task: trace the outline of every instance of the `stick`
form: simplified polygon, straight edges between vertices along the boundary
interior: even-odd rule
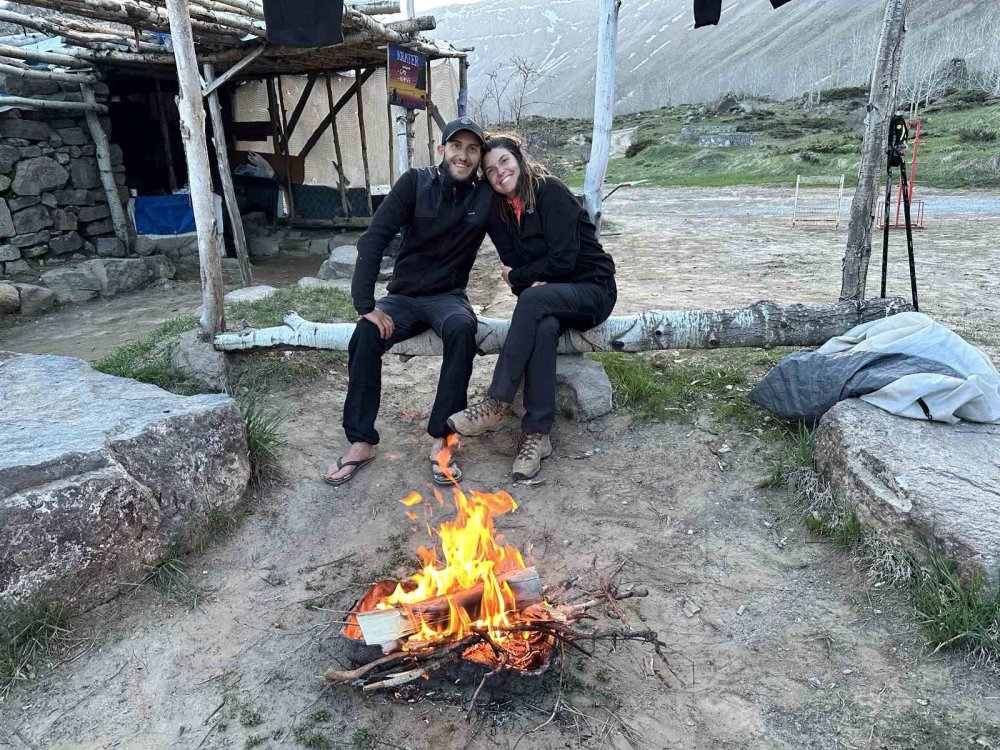
[[[478,686],[474,692],[467,710],[467,722],[471,721],[472,714],[479,694],[485,684],[489,678],[496,675],[506,667],[509,659],[509,655],[505,650],[501,657],[501,662],[492,670],[484,675]]]
[[[101,124],[97,114],[93,111],[88,110],[85,116],[95,147],[96,156],[100,177],[109,207],[111,217],[116,236],[127,253],[131,250],[131,246],[127,222],[112,170],[108,137]],[[81,89],[85,103],[95,106],[95,96],[89,84],[80,84]]]

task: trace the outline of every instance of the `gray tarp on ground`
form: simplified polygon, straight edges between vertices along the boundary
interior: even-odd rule
[[[782,360],[749,395],[751,400],[783,417],[813,423],[836,402],[856,396],[895,415],[953,423],[961,419],[989,423],[1000,422],[1000,375],[988,357],[956,334],[921,313],[907,312],[855,327],[843,335],[832,339],[815,352],[794,354]]]

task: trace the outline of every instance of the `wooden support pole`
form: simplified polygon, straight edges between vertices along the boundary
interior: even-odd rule
[[[866,280],[871,253],[871,232],[874,220],[877,184],[885,164],[889,123],[895,108],[899,68],[905,32],[905,23],[909,0],[886,0],[885,12],[871,82],[858,182],[851,208],[847,245],[843,261],[841,300],[861,300],[865,298]]]
[[[263,53],[266,45],[262,44],[228,69],[212,83],[206,86],[203,92],[203,96],[207,96],[229,81],[233,77]]]
[[[189,186],[197,233],[202,286],[203,306],[200,323],[204,337],[209,340],[224,329],[224,289],[221,264],[222,243],[217,227],[207,140],[205,132],[205,116],[187,0],[166,0],[179,84],[178,107],[182,140],[187,161]]]
[[[349,218],[351,214],[346,188],[346,178],[336,115],[330,118],[331,129],[334,142],[336,161],[334,165],[338,175],[338,188],[344,217]],[[332,88],[329,72],[325,72],[325,80],[329,109],[332,114],[334,110],[334,104]]]
[[[286,113],[282,80],[280,74],[277,78],[277,91],[279,107],[281,128],[281,138],[283,151],[285,159],[285,172],[289,211],[289,219],[294,219],[296,214],[291,176],[290,147],[290,135]]]
[[[298,154],[299,157],[305,159],[322,137],[326,129],[330,126],[330,122],[352,98],[354,98],[357,87],[364,84],[374,71],[374,68],[365,69],[361,80],[355,79],[355,81],[340,98],[331,110],[318,125]]]
[[[458,58],[459,72],[459,92],[457,104],[457,112],[459,117],[463,117],[467,115],[468,92],[468,70],[469,64],[466,56]]]
[[[432,100],[432,89],[431,66],[430,60],[426,60],[425,64],[426,68],[426,83],[427,89],[425,107],[425,113],[427,132],[427,145],[430,165],[435,165],[434,134],[434,121],[433,114],[434,106]]]
[[[370,169],[368,157],[367,143],[364,118],[364,107],[362,77],[362,73],[361,69],[355,69],[355,78],[358,83],[356,87],[357,107],[362,158],[365,178],[366,202],[369,216],[373,215],[371,192]]]
[[[397,0],[385,1],[362,3],[353,3],[348,6],[353,9],[366,15],[387,15],[400,13],[400,2]]]
[[[388,124],[388,144],[390,185],[394,185],[396,180],[400,175],[395,162],[395,136],[394,131],[395,125],[394,118],[393,107],[389,101],[389,70],[387,65],[385,78],[387,95],[386,102],[386,109]]]
[[[301,94],[297,103],[288,119],[288,123],[285,135],[286,144],[285,142],[286,152],[288,151],[288,143],[303,112],[320,73],[314,72],[307,75],[307,82]]]
[[[116,236],[127,253],[131,250],[131,245],[127,220],[118,191],[111,165],[109,141],[95,110],[86,110],[85,116],[91,136],[95,145],[95,154],[101,180],[109,207],[110,213]],[[93,91],[88,84],[81,84],[81,89],[85,103],[95,104],[95,97]]]
[[[241,216],[237,203],[228,154],[228,146],[226,141],[222,115],[217,90],[213,90],[207,97],[208,107],[212,126],[213,140],[224,197],[240,268],[242,286],[247,287],[253,284],[252,276],[247,247],[247,243]],[[215,80],[214,67],[207,62],[203,67],[205,83],[211,84]]]
[[[46,52],[3,44],[0,44],[0,57],[5,57],[33,62],[39,62],[71,68],[84,68],[91,67],[89,63],[74,56],[56,53]]]
[[[177,178],[167,120],[167,103],[161,89],[160,80],[155,80],[155,99],[161,136],[163,143],[164,154],[166,159],[168,181],[171,191],[174,192],[178,189],[179,185]]]
[[[587,211],[595,224],[599,235],[602,206],[602,189],[610,152],[615,96],[617,32],[620,0],[600,0],[597,67],[595,92],[594,119],[591,154],[586,168],[584,193]]]

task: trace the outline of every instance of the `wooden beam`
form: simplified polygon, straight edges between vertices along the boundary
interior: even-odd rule
[[[346,104],[351,98],[355,96],[355,92],[359,86],[363,85],[374,72],[375,68],[369,68],[364,71],[360,80],[356,78],[354,83],[340,98],[327,116],[319,124],[298,154],[300,158],[306,158],[319,141],[325,131],[330,125],[330,121]]]
[[[909,0],[887,0],[870,89],[858,182],[851,208],[847,245],[842,265],[842,283],[840,298],[847,300],[864,300],[867,275],[871,253],[871,234],[874,217],[877,185],[885,164],[889,122],[894,112],[897,98],[897,85]]]
[[[591,155],[586,167],[584,192],[587,210],[600,235],[603,184],[610,155],[611,138],[615,100],[617,33],[620,0],[599,0],[599,22],[593,130]]]
[[[365,180],[366,198],[367,208],[370,217],[373,213],[371,193],[370,169],[368,155],[364,116],[363,83],[359,83],[355,88],[361,148]],[[362,73],[361,69],[355,69],[355,78],[357,82],[362,82]],[[372,71],[375,69],[368,69]]]
[[[76,57],[68,55],[41,51],[8,45],[0,44],[0,56],[32,62],[39,62],[73,68],[89,68],[90,64]]]
[[[390,185],[394,185],[399,173],[395,163],[395,144],[393,108],[387,95],[386,102],[386,108],[388,124],[388,144]],[[389,70],[386,65],[385,76],[386,91],[389,92]]]
[[[95,154],[101,181],[103,186],[116,236],[127,253],[131,250],[131,244],[127,221],[112,170],[108,137],[102,126],[95,110],[86,110],[85,116],[92,139],[95,145]],[[81,84],[81,89],[85,103],[95,104],[95,95],[88,84]]]
[[[436,22],[434,16],[428,15],[400,20],[386,23],[384,25],[386,29],[404,34],[410,34],[422,31],[428,31],[436,29]]]
[[[351,3],[348,7],[366,15],[390,15],[400,13],[400,2],[397,0],[386,1],[382,0],[378,2],[358,3]]]
[[[255,60],[264,52],[266,45],[262,44],[228,69],[203,90],[203,96],[207,96],[230,80],[248,65]]]
[[[96,75],[81,73],[65,73],[58,71],[23,68],[8,64],[0,63],[0,72],[7,75],[33,79],[50,80],[72,84],[95,83],[100,80]]]
[[[178,99],[182,138],[187,161],[189,186],[197,233],[202,286],[203,306],[200,323],[203,334],[208,341],[225,329],[224,306],[224,288],[221,265],[222,242],[217,227],[207,140],[205,133],[205,118],[200,77],[198,71],[187,0],[166,0],[167,9],[180,89]]]
[[[430,165],[435,165],[434,134],[434,119],[432,113],[434,109],[434,105],[431,98],[432,94],[432,84],[431,61],[425,59],[426,75],[426,85],[427,89],[426,93],[425,114],[427,134],[427,145]]]
[[[290,135],[286,113],[283,88],[281,76],[277,76],[277,91],[281,121],[282,147],[284,156],[286,177],[286,185],[290,218],[295,218],[295,206],[291,175],[291,169],[289,145]]]
[[[179,186],[173,156],[167,120],[167,104],[158,79],[154,79],[155,85],[155,99],[161,136],[167,167],[168,183],[172,192],[176,191]]]
[[[224,197],[240,268],[242,286],[247,287],[253,284],[245,234],[241,216],[237,203],[228,154],[228,147],[225,135],[222,113],[217,91],[213,90],[207,97],[209,111],[212,127],[214,145]],[[203,67],[205,81],[210,84],[215,80],[214,69],[211,64],[206,63]]]
[[[336,115],[330,117],[332,135],[334,142],[336,161],[334,165],[338,175],[338,186],[344,218],[349,218],[351,214],[346,188],[346,176],[344,172],[344,166]],[[329,71],[324,75],[329,109],[332,113],[334,109],[334,103]]]
[[[0,95],[0,106],[18,107],[38,109],[45,109],[78,112],[86,112],[100,114],[106,114],[108,110],[105,105],[94,102],[55,101],[35,98]]]
[[[468,72],[469,64],[466,56],[458,58],[459,70],[459,93],[457,105],[457,112],[459,117],[463,117],[467,115],[468,93]]]
[[[308,75],[306,84],[294,109],[288,120],[288,126],[285,134],[286,144],[285,142],[286,152],[288,149],[288,143],[303,112],[317,80],[319,76],[319,72],[313,72]]]

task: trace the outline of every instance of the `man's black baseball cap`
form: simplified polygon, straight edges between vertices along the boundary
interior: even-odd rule
[[[448,123],[443,130],[442,143],[447,143],[453,138],[455,134],[461,131],[466,131],[476,136],[479,140],[481,145],[485,146],[485,136],[480,126],[470,118],[466,117],[461,117]]]

